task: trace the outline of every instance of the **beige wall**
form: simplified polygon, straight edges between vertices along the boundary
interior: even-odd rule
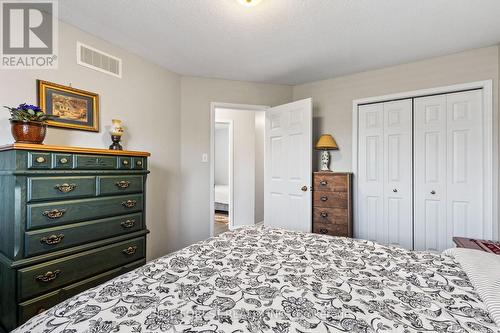
[[[356,99],[448,85],[484,80],[493,80],[494,134],[494,149],[498,152],[498,97],[500,93],[498,82],[500,75],[500,54],[498,46],[493,46],[407,64],[376,70],[295,86],[293,90],[294,101],[312,96],[314,111],[313,129],[315,139],[322,133],[332,133],[339,146],[339,151],[333,151],[331,167],[335,170],[342,171],[352,171],[352,102]],[[498,183],[498,162],[495,158],[494,167],[495,182]],[[494,193],[494,200],[498,203],[498,193]],[[317,158],[314,168],[318,166]]]
[[[182,77],[181,82],[181,171],[182,175],[181,182],[181,222],[175,227],[178,231],[178,237],[173,247],[179,248],[208,237],[210,224],[209,218],[210,214],[209,207],[209,163],[203,163],[201,159],[203,153],[210,153],[210,102],[218,102],[248,104],[256,104],[274,106],[292,101],[292,87],[288,86],[210,79],[187,77]]]
[[[494,86],[494,119],[496,128],[498,121],[498,90],[499,64],[499,52],[498,47],[494,46],[397,66],[350,75],[327,80],[312,82],[293,87],[293,100],[313,97],[313,121],[314,141],[322,133],[332,133],[338,144],[340,150],[331,152],[332,158],[331,166],[334,170],[343,171],[352,171],[352,102],[356,99],[442,86],[475,81],[492,79]],[[316,161],[315,165],[316,169],[318,165]]]
[[[150,166],[151,174],[148,181],[147,198],[147,223],[151,232],[148,238],[148,258],[153,258],[167,253],[170,244],[176,236],[171,228],[179,219],[179,201],[178,190],[180,159],[180,79],[178,75],[145,61],[138,57],[71,26],[61,22],[59,32],[59,68],[55,70],[0,70],[0,105],[14,106],[24,102],[36,104],[36,79],[41,79],[99,93],[101,103],[101,132],[97,133],[49,128],[46,144],[71,145],[89,147],[107,148],[110,143],[108,131],[111,119],[116,117],[123,120],[126,127],[124,147],[131,150],[145,150],[151,152]],[[123,79],[116,78],[81,66],[76,64],[76,41],[80,41],[123,59]],[[0,144],[12,143],[12,139],[10,133],[7,110],[0,110]]]

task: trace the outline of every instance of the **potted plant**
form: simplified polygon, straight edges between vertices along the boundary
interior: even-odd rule
[[[10,112],[11,131],[16,143],[30,143],[41,144],[44,140],[46,135],[47,121],[58,116],[49,115],[45,114],[38,106],[31,105],[24,103],[16,107],[9,107],[5,106]]]

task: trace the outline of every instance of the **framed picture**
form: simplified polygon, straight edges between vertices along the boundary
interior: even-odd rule
[[[99,98],[98,94],[41,80],[37,80],[38,92],[38,105],[47,115],[55,115],[59,117],[55,120],[48,121],[49,126],[66,128],[89,131],[99,132]]]

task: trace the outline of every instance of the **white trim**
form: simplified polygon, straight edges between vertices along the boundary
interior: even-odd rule
[[[229,195],[228,204],[229,212],[228,210],[229,220],[228,227],[231,231],[234,227],[234,216],[233,211],[234,195],[234,175],[233,171],[234,165],[234,124],[233,120],[227,119],[214,120],[214,125],[218,123],[228,124],[228,131],[229,139],[228,137],[229,155],[228,162],[229,166],[228,168],[229,172],[228,179]],[[214,141],[214,154],[215,152],[215,139]],[[214,162],[214,175],[215,173],[215,160]],[[214,180],[214,189],[215,187],[215,178]],[[215,210],[215,204],[214,205],[214,212]],[[215,203],[215,198],[213,202]]]
[[[76,46],[76,54],[77,64],[106,74],[120,78],[122,78],[122,59],[107,53],[101,50],[92,47],[79,41],[77,41]],[[119,69],[119,74],[117,74],[92,65],[82,61],[81,56],[81,51],[80,51],[82,46],[95,52],[99,53],[115,60],[118,62]]]
[[[209,221],[210,225],[210,236],[213,237],[214,233],[215,205],[214,203],[215,199],[214,193],[215,179],[214,175],[215,171],[214,154],[215,149],[214,144],[215,122],[215,110],[216,108],[253,111],[266,111],[270,106],[261,105],[239,104],[230,103],[210,102],[210,152],[209,156],[210,172],[210,219]],[[232,208],[234,191],[233,190],[233,168],[234,164],[232,164],[230,170],[230,228],[234,228],[233,221],[234,212]],[[231,163],[233,163],[233,150],[230,157]],[[233,142],[233,136],[229,139]]]
[[[483,89],[483,104],[484,108],[483,119],[484,130],[483,135],[484,171],[485,176],[483,186],[484,194],[483,208],[485,221],[489,221],[490,230],[493,240],[498,240],[499,235],[498,216],[498,175],[492,171],[498,169],[498,154],[497,143],[493,141],[493,84],[492,80],[480,81],[433,88],[372,97],[353,100],[353,128],[352,169],[354,174],[353,187],[354,220],[357,221],[358,215],[356,204],[357,200],[358,147],[358,105],[382,102],[400,99],[415,98],[429,95],[444,94],[474,89]]]

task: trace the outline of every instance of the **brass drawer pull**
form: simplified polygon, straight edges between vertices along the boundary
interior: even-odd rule
[[[321,212],[321,217],[325,218],[328,217],[328,213],[326,212]]]
[[[49,235],[51,236],[41,238],[40,241],[42,244],[44,243],[48,245],[54,245],[58,244],[63,240],[64,236],[63,234],[58,234],[60,235]]]
[[[57,184],[55,185],[55,189],[59,190],[62,193],[67,193],[71,192],[76,189],[77,185],[75,184],[69,184],[66,183],[62,184]]]
[[[132,208],[136,206],[137,202],[136,200],[128,200],[123,202],[122,201],[122,206],[124,206],[126,208]]]
[[[140,160],[139,159],[136,163],[137,166],[141,167],[143,164],[144,163]]]
[[[134,255],[137,251],[137,246],[131,246],[126,249],[122,250],[123,253],[127,255]]]
[[[60,270],[56,270],[54,271],[49,271],[42,275],[39,275],[35,277],[36,282],[37,281],[44,282],[44,283],[52,281],[56,279],[61,272]]]
[[[54,219],[61,218],[66,212],[66,210],[64,209],[55,209],[48,211],[44,211],[42,214],[50,219]]]
[[[130,219],[132,220],[128,220],[121,222],[121,226],[124,228],[130,228],[134,226],[135,226],[135,224],[136,220],[134,219]]]
[[[62,158],[58,161],[62,164],[66,164],[70,161],[66,158]]]
[[[129,161],[128,160],[124,160],[123,159],[122,164],[125,166],[129,165]]]
[[[329,183],[325,180],[324,180],[320,182],[320,185],[325,186]]]
[[[39,164],[47,162],[46,161],[46,159],[44,157],[40,156],[35,159],[36,163],[40,163]]]
[[[323,228],[322,228],[320,229],[319,230],[320,234],[327,234],[328,232],[328,230]]]
[[[129,187],[131,183],[130,181],[120,181],[115,183],[116,186],[121,189],[125,189]]]
[[[324,202],[328,200],[328,197],[326,196],[322,196],[320,200]]]

